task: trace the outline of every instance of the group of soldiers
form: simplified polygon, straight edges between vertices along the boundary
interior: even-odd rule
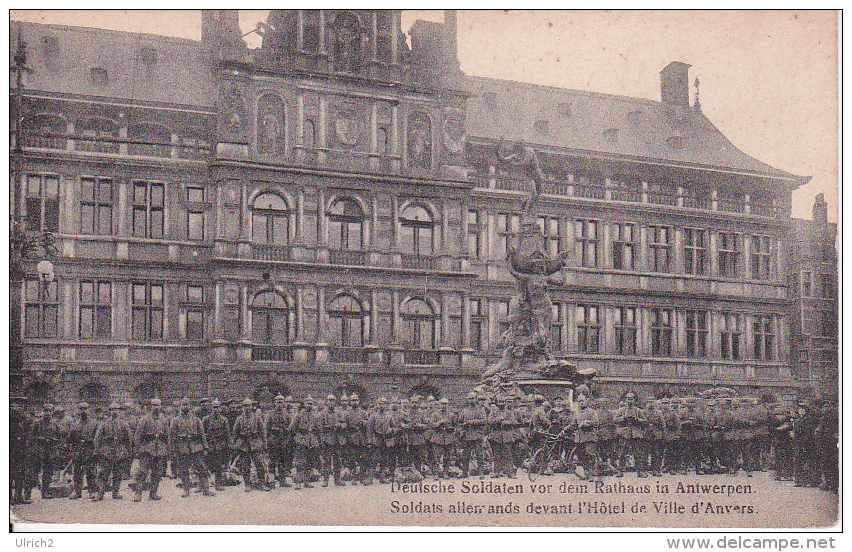
[[[356,394],[298,400],[278,394],[268,410],[249,398],[238,402],[203,399],[195,406],[186,398],[164,407],[158,397],[142,403],[111,404],[108,409],[93,408],[83,401],[71,412],[48,403],[31,415],[23,397],[12,397],[10,465],[12,503],[30,503],[33,489],[39,486],[43,499],[56,496],[52,481],[71,475],[71,499],[82,498],[84,478],[90,499],[100,501],[109,491],[113,499],[121,499],[121,482],[128,481],[135,501],[160,499],[159,486],[166,474],[179,478],[184,498],[195,488],[207,496],[237,482],[239,473],[246,492],[284,487],[309,488],[315,484],[364,485],[395,480],[416,481],[428,476],[438,479],[472,475],[515,478],[519,468],[529,468],[537,450],[548,447],[553,453],[543,471],[576,471],[581,478],[619,477],[632,468],[640,478],[665,473],[738,473],[774,469],[777,480],[793,480],[796,486],[815,486],[838,492],[838,413],[833,403],[800,404],[794,409],[745,397],[641,399],[635,391],[627,391],[617,402],[595,397],[583,385],[569,397],[546,400],[541,394],[470,392],[462,406],[431,396],[379,398],[370,406]]]

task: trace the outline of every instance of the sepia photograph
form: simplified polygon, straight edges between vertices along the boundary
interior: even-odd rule
[[[206,10],[9,10],[10,258],[9,418],[10,532],[128,530],[143,527],[294,528],[298,527],[647,529],[836,530],[840,525],[839,11],[592,11],[320,9]]]

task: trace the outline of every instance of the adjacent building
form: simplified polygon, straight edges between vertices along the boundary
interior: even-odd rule
[[[368,399],[387,392],[461,396],[496,356],[515,284],[504,263],[529,182],[518,167],[498,163],[495,153],[501,139],[533,146],[547,176],[537,218],[550,252],[571,251],[568,264],[553,280],[554,321],[550,343],[556,354],[599,369],[602,391],[617,394],[631,385],[652,393],[662,386],[683,392],[720,384],[795,398],[802,386],[790,348],[792,298],[788,290],[791,191],[809,180],[774,168],[736,149],[689,99],[688,64],[673,62],[660,72],[661,102],[467,76],[459,71],[454,11],[441,24],[417,21],[406,40],[397,10],[273,10],[260,29],[263,47],[249,50],[241,39],[236,10],[204,10],[201,41],[64,26],[13,23],[12,50],[20,28],[30,70],[20,90],[21,130],[11,134],[22,150],[13,179],[12,209],[31,232],[48,231],[57,235],[56,280],[40,282],[34,258],[25,259],[19,287],[21,362],[12,368],[13,383],[34,398],[64,401],[162,397],[315,395],[354,390]]]

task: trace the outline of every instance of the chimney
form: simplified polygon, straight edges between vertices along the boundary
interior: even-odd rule
[[[827,224],[827,204],[824,198],[824,193],[819,193],[815,199],[815,203],[813,207],[813,222],[819,225],[823,225]]]
[[[443,40],[444,68],[445,73],[453,73],[458,72],[460,65],[458,57],[457,42],[457,10],[444,10]]]
[[[663,104],[676,105],[689,107],[689,95],[688,72],[691,65],[677,61],[673,61],[664,68],[661,72],[661,97]]]

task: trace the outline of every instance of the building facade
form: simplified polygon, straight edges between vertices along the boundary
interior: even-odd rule
[[[803,384],[792,371],[788,271],[791,191],[808,180],[773,168],[738,151],[689,100],[688,65],[674,61],[661,72],[661,102],[465,76],[459,69],[454,12],[441,24],[417,21],[405,40],[398,10],[273,10],[261,28],[263,47],[249,50],[241,39],[236,10],[203,10],[201,41],[51,25],[20,24],[30,68],[19,93],[21,128],[12,138],[22,149],[10,204],[30,232],[49,231],[56,235],[55,281],[39,281],[35,258],[24,259],[19,301],[21,363],[12,369],[13,384],[35,397],[101,402],[114,398],[299,395],[355,390],[370,400],[379,393],[463,395],[497,354],[515,284],[504,263],[529,184],[517,167],[496,161],[501,138],[534,147],[546,175],[537,218],[550,252],[572,252],[550,287],[555,309],[551,338],[554,353],[600,371],[600,387],[613,394],[633,385],[653,392],[664,385],[682,392],[722,384],[794,397]]]
[[[838,258],[836,245],[837,225],[827,221],[827,206],[823,196],[819,194],[816,199],[811,220],[793,219],[794,226],[789,269],[789,286],[792,302],[791,317],[793,365],[797,372],[797,379],[808,385],[813,395],[821,397],[839,397],[839,313]]]

